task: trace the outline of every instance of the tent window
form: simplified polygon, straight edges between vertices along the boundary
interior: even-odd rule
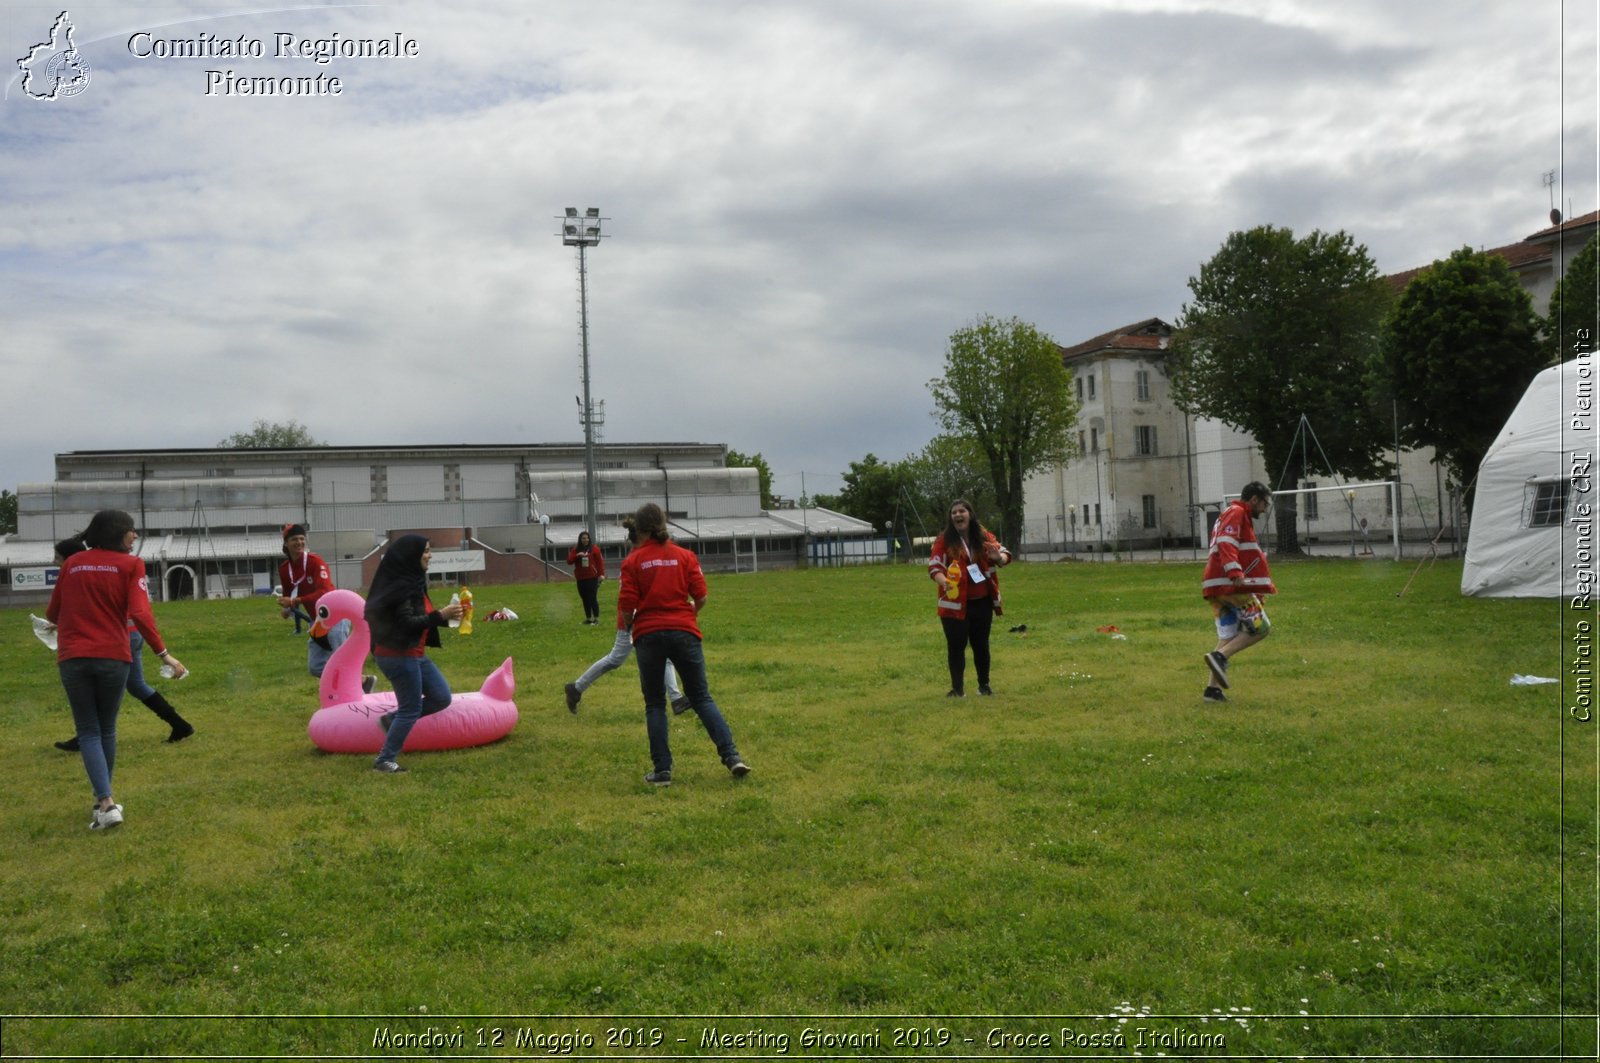
[[[1563,523],[1566,512],[1569,484],[1567,479],[1532,483],[1528,485],[1530,496],[1526,512],[1525,526],[1531,528],[1559,526]]]

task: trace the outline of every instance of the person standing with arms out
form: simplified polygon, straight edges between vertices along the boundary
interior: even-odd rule
[[[194,733],[194,728],[171,705],[163,696],[145,681],[142,665],[142,651],[146,641],[130,619],[127,625],[130,648],[130,666],[125,690],[144,704],[171,729],[167,742],[172,743],[181,741]],[[56,543],[55,558],[58,565],[85,548],[82,543],[74,538]],[[66,752],[80,752],[80,742],[75,734],[71,739],[54,743],[56,748]]]
[[[316,616],[316,602],[325,592],[335,589],[326,561],[308,551],[306,528],[299,524],[286,524],[283,529],[283,550],[286,560],[278,566],[280,593],[278,604],[281,610],[301,609],[311,616]],[[333,652],[349,636],[350,626],[348,621],[342,621],[330,630],[318,619],[313,622],[307,645],[308,670],[312,676],[320,677]]]
[[[626,616],[618,609],[614,645],[609,653],[595,662],[576,680],[565,685],[566,704],[569,711],[576,714],[583,694],[598,678],[622,665],[634,651]],[[682,713],[690,708],[690,700],[681,693],[672,664],[668,662],[663,673],[666,693],[675,715]],[[639,541],[632,516],[623,521],[631,548],[636,548]]]
[[[597,625],[599,621],[598,587],[605,575],[605,566],[600,549],[594,545],[590,533],[586,530],[579,533],[577,544],[569,552],[567,562],[573,568],[574,576],[585,613],[584,625]]]
[[[1210,680],[1202,695],[1207,701],[1227,702],[1223,690],[1230,687],[1228,672],[1231,658],[1267,637],[1271,627],[1259,596],[1276,593],[1268,568],[1265,552],[1257,539],[1253,521],[1267,513],[1272,493],[1263,483],[1253,481],[1245,485],[1238,498],[1224,509],[1214,527],[1207,561],[1202,578],[1202,595],[1212,606],[1218,639],[1217,647],[1204,656]]]
[[[1011,561],[1011,554],[979,522],[969,502],[959,498],[950,504],[946,529],[936,538],[930,553],[929,574],[939,588],[938,612],[947,643],[947,662],[951,685],[946,697],[964,697],[965,653],[970,643],[979,695],[991,695],[990,679],[991,665],[990,639],[993,617],[1003,613],[997,570]]]
[[[120,510],[103,510],[95,514],[81,538],[86,548],[64,560],[45,617],[57,627],[58,669],[76,724],[79,749],[95,798],[90,829],[108,829],[124,822],[123,809],[113,798],[112,779],[115,764],[117,716],[128,679],[131,651],[127,625],[131,621],[154,652],[180,676],[187,670],[165,647],[152,614],[145,564],[131,553],[137,536],[131,516]]]
[[[460,617],[464,608],[459,601],[435,611],[427,594],[427,570],[431,561],[431,543],[421,535],[407,534],[392,543],[379,562],[363,611],[370,629],[374,659],[395,690],[397,711],[380,719],[387,733],[383,745],[374,762],[374,770],[385,773],[405,772],[396,759],[417,719],[449,708],[453,695],[439,668],[424,654],[427,647],[440,647],[439,628]]]
[[[653,769],[643,777],[646,782],[660,787],[671,784],[673,761],[669,745],[664,673],[669,660],[679,673],[691,705],[716,747],[722,762],[737,779],[751,771],[740,756],[729,727],[709,692],[701,636],[696,619],[707,598],[707,585],[696,555],[671,541],[663,511],[655,503],[646,503],[634,514],[634,527],[641,543],[622,563],[618,610],[631,634],[638,664]]]

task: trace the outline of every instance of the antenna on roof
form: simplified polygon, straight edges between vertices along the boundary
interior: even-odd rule
[[[1554,203],[1554,188],[1556,181],[1557,171],[1551,170],[1543,172],[1542,181],[1549,194],[1551,207],[1549,216],[1552,225],[1560,225],[1562,217],[1561,213]]]

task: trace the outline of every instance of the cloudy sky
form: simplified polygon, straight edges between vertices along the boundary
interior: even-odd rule
[[[1590,0],[699,0],[524,0],[295,6],[101,3],[67,8],[90,79],[76,95],[31,99],[16,58],[46,65],[58,4],[0,0],[7,73],[0,122],[0,488],[52,478],[52,454],[75,449],[208,446],[257,420],[298,420],[332,444],[561,442],[581,439],[577,258],[556,236],[563,207],[601,207],[607,239],[589,255],[592,376],[610,441],[714,441],[766,456],[782,494],[837,490],[840,473],[868,452],[897,461],[936,434],[926,382],[940,372],[947,336],[979,315],[1022,316],[1067,345],[1145,317],[1178,318],[1191,276],[1233,230],[1264,224],[1351,232],[1386,273],[1420,266],[1461,246],[1499,247],[1546,227],[1552,196],[1569,217],[1596,209],[1596,7]],[[282,33],[295,41],[412,40],[416,55],[392,58],[277,58]],[[341,94],[271,99],[225,92],[233,78],[339,78]],[[217,54],[240,40],[262,56]]]

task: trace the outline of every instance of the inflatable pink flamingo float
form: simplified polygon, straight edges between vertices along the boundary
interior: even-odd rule
[[[321,707],[310,719],[307,732],[315,745],[329,753],[378,753],[386,736],[378,718],[397,711],[394,692],[362,693],[363,667],[368,655],[370,632],[364,617],[364,599],[355,592],[341,589],[325,593],[317,602],[319,616],[327,627],[347,619],[353,624],[350,637],[335,650],[320,679]],[[456,693],[448,709],[420,718],[407,737],[403,751],[428,751],[468,747],[496,741],[511,732],[519,717],[512,698],[515,688],[512,658],[507,658],[486,680],[478,692]]]

